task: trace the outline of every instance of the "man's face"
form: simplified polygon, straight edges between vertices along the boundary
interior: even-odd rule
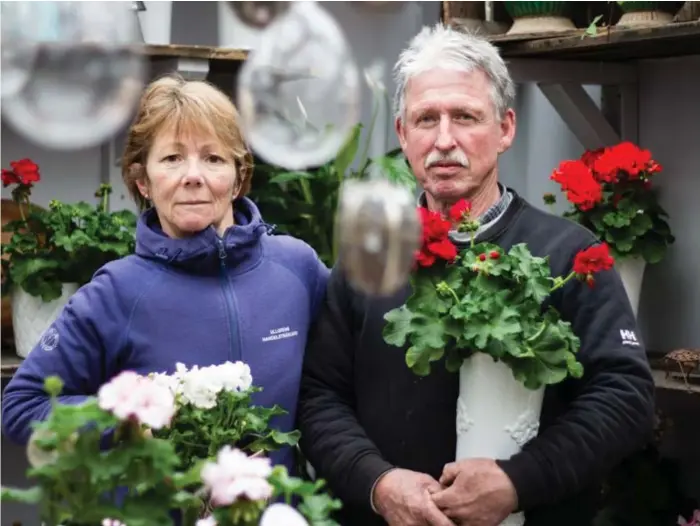
[[[515,132],[515,114],[510,108],[503,119],[499,119],[491,97],[492,87],[486,74],[479,69],[468,73],[444,69],[436,69],[413,77],[408,83],[405,95],[405,119],[396,119],[396,129],[402,149],[418,181],[426,192],[429,200],[438,205],[448,205],[463,197],[472,197],[478,194],[485,184],[496,183],[498,155],[510,148]]]

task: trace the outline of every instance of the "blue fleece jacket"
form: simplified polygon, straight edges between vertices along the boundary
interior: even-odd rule
[[[219,237],[213,227],[187,239],[170,239],[161,230],[154,209],[143,213],[138,224],[136,254],[107,264],[73,296],[56,321],[45,333],[9,383],[2,398],[2,424],[5,434],[15,442],[26,444],[31,433],[31,421],[45,419],[51,407],[42,386],[46,376],[59,375],[65,383],[62,401],[75,404],[96,393],[100,386],[125,369],[144,374],[174,370],[176,363],[204,366],[242,359],[250,365],[254,384],[264,389],[254,397],[256,403],[267,406],[278,404],[289,412],[272,423],[284,432],[294,428],[299,384],[307,332],[324,294],[328,270],[310,246],[292,237],[272,235],[253,202],[245,197],[234,202],[236,224]],[[272,455],[272,461],[293,468],[293,451],[289,448]]]

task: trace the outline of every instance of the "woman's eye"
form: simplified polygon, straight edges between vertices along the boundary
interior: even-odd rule
[[[225,162],[225,159],[223,157],[216,155],[210,155],[208,158],[209,162],[216,163],[221,163]]]
[[[174,163],[172,162],[177,162],[180,158],[181,157],[177,154],[173,154],[166,156],[162,159],[163,162]]]

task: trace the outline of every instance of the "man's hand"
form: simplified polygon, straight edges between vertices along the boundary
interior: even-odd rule
[[[403,469],[396,469],[381,477],[374,490],[374,504],[377,510],[390,526],[453,526],[452,522],[439,510],[431,498],[431,494],[441,490],[440,484],[429,475]]]
[[[433,501],[445,514],[457,524],[463,524],[471,526],[497,526],[517,509],[517,494],[511,481],[492,459],[467,459],[446,465],[439,482],[445,489],[432,495]]]

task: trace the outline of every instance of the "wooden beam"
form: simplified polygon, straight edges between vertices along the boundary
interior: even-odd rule
[[[598,107],[581,85],[567,83],[557,84],[538,83],[538,87],[553,106],[572,132],[586,149],[595,149],[614,144],[620,141],[620,137],[603,115]]]
[[[525,58],[513,58],[505,60],[515,83],[534,82],[540,82],[550,84],[570,83],[603,85],[627,83],[635,83],[638,79],[637,67],[632,64],[562,60],[531,59]]]
[[[229,61],[246,61],[249,51],[240,49],[221,48],[208,46],[170,45],[154,45],[150,44],[143,47],[143,53],[148,56],[153,57],[183,57],[197,59],[226,60]]]
[[[209,59],[180,57],[169,57],[156,59],[152,61],[151,74],[151,78],[156,78],[166,74],[176,72],[182,76],[185,80],[205,80],[209,73],[210,64]]]

